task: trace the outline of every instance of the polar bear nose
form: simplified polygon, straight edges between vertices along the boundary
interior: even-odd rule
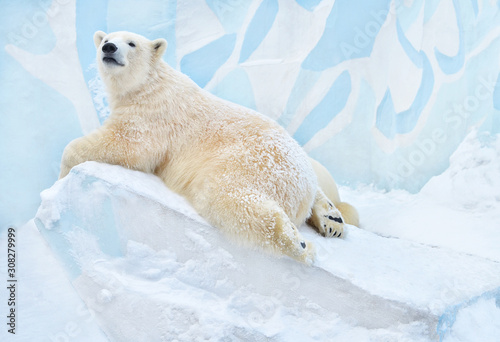
[[[103,45],[102,50],[105,53],[113,53],[117,50],[117,46],[115,44],[111,43],[107,43]]]

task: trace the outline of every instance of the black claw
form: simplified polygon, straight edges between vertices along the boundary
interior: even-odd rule
[[[330,235],[332,232],[332,228],[330,228],[329,231]],[[326,226],[325,225],[325,227],[326,227]]]
[[[333,235],[334,238],[337,234],[337,233],[336,231]]]
[[[342,234],[343,233],[339,233],[338,237],[340,238]]]
[[[301,242],[302,249],[303,247],[305,250],[306,247],[306,243],[305,242]]]

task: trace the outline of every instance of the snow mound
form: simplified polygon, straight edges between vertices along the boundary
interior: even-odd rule
[[[482,134],[472,131],[464,142],[460,144],[450,160],[450,166],[445,172],[432,178],[419,194],[411,194],[402,190],[383,192],[368,186],[361,186],[354,190],[346,188],[341,189],[346,200],[352,200],[359,208],[362,224],[365,229],[384,236],[410,240],[419,243],[453,250],[459,253],[464,253],[500,262],[500,231],[498,223],[500,219],[500,140],[498,135]]]
[[[323,238],[306,225],[299,229],[317,246],[318,258],[314,267],[307,267],[287,258],[280,259],[234,245],[196,214],[184,199],[168,190],[159,179],[154,176],[116,166],[88,162],[74,168],[68,176],[42,193],[42,204],[34,220],[38,228],[62,263],[74,287],[111,341],[281,341],[404,340],[421,341],[436,340],[440,316],[451,306],[499,286],[500,263],[478,257],[395,238],[386,238],[350,226],[345,240]]]
[[[431,194],[436,198],[445,203],[454,205],[467,210],[480,210],[485,211],[500,205],[500,142],[499,135],[491,135],[488,133],[479,134],[476,130],[472,130],[450,158],[450,166],[443,174],[433,177],[425,186],[421,192],[424,194]]]

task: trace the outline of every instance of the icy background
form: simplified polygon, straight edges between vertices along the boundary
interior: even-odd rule
[[[194,0],[190,1],[42,0],[25,2],[0,1],[0,103],[2,110],[0,121],[0,232],[9,226],[20,227],[21,251],[23,326],[19,341],[108,340],[105,334],[123,342],[120,329],[135,341],[171,340],[172,336],[188,341],[232,335],[235,341],[344,340],[401,340],[494,341],[500,334],[500,140],[500,1],[490,0],[334,0]],[[125,170],[89,163],[43,194],[43,204],[39,193],[56,182],[62,152],[67,143],[99,126],[109,114],[102,84],[97,76],[92,35],[97,30],[110,31],[125,30],[168,41],[165,61],[214,94],[257,110],[281,123],[309,154],[323,163],[342,186],[340,196],[358,206],[364,231],[352,227],[346,240],[323,241],[305,226],[302,230],[325,251],[313,271],[306,271],[285,261],[276,262],[232,249],[198,221],[189,207],[170,194],[145,190],[155,186],[157,180]],[[275,280],[255,278],[245,288],[237,277],[247,268],[261,268],[265,274],[284,274],[273,289],[289,288],[304,301],[296,302],[288,295],[263,291]],[[165,235],[155,241],[131,233],[136,229],[154,230],[156,220],[163,223],[161,232],[181,226],[196,233],[171,233],[171,237],[185,241],[186,255],[168,244]],[[145,211],[154,216],[143,222],[124,222],[119,213],[142,217]],[[134,311],[137,322],[110,317]],[[364,301],[373,304],[375,316],[356,305]],[[350,294],[336,301],[321,301],[316,292],[334,299],[346,292]],[[146,325],[154,336],[133,335]],[[174,212],[188,216],[171,222]],[[130,182],[126,193],[116,190]],[[146,312],[156,305],[166,310]],[[149,195],[149,204],[136,204]],[[93,237],[101,239],[92,250]],[[69,205],[75,201],[88,204],[80,206]],[[2,255],[0,272],[6,266]],[[311,282],[319,288],[306,288]]]

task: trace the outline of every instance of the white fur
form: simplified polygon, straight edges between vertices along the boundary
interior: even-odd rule
[[[331,222],[332,215],[340,218],[340,214],[319,189],[311,163],[301,147],[277,123],[258,113],[220,99],[201,89],[186,76],[169,67],[161,58],[167,44],[163,39],[150,41],[141,36],[126,32],[110,33],[96,32],[94,38],[100,75],[106,85],[109,97],[111,115],[101,128],[84,137],[72,141],[64,151],[60,178],[64,177],[74,165],[90,160],[120,165],[159,176],[169,188],[184,196],[200,214],[213,224],[241,243],[248,243],[309,263],[314,259],[314,246],[302,238],[296,227],[301,224],[312,214],[312,221],[325,236],[334,236],[323,226],[334,227],[336,234],[342,232],[343,223]],[[102,50],[105,43],[113,43],[118,48],[113,56],[119,64],[106,62],[102,59],[107,56]]]
[[[326,168],[317,161],[313,159],[310,159],[312,165],[318,180],[318,184],[324,194],[333,204],[341,213],[343,220],[344,218],[345,223],[356,226],[360,227],[359,215],[356,209],[351,204],[341,201],[336,183]]]

